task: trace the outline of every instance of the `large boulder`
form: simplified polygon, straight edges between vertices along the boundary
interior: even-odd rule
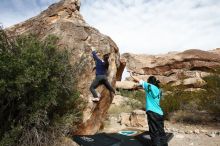
[[[146,127],[148,125],[147,122],[147,118],[146,111],[140,110],[134,110],[131,114],[130,120],[131,122],[131,126],[134,127]]]
[[[130,118],[131,114],[132,113],[124,113],[124,112],[120,114],[119,117],[119,122],[121,125],[128,126],[128,127],[131,126]]]
[[[97,29],[89,26],[85,21],[79,12],[80,8],[80,0],[61,0],[61,1],[52,5],[46,10],[41,13],[37,16],[30,19],[24,22],[15,25],[11,27],[6,29],[9,36],[12,37],[23,34],[23,35],[32,33],[39,37],[39,39],[43,39],[50,35],[54,35],[60,38],[58,44],[60,49],[66,48],[72,53],[71,60],[71,64],[75,66],[74,70],[75,76],[77,80],[77,88],[81,95],[81,97],[88,101],[91,94],[89,90],[90,85],[96,74],[92,71],[94,66],[94,62],[89,48],[89,44],[96,48],[98,52],[103,55],[110,52],[110,57],[109,61],[110,63],[108,77],[110,82],[114,87],[117,78],[121,78],[122,71],[124,67],[123,62],[120,62],[120,57],[119,50],[117,46],[110,37],[100,33]],[[78,127],[77,134],[92,134],[96,133],[99,129],[106,115],[108,109],[113,99],[109,94],[106,88],[101,87],[98,89],[101,94],[101,101],[93,108],[86,108],[84,112],[84,118],[82,122]],[[87,117],[88,114],[91,117]]]
[[[122,125],[124,125],[128,127],[146,127],[148,126],[147,122],[147,118],[146,111],[140,110],[135,110],[130,113],[121,113],[119,117],[119,123]]]
[[[204,86],[205,84],[206,86],[206,82],[201,78],[195,77],[197,78],[188,78],[181,81],[178,81],[172,84],[172,86],[177,86],[182,84],[183,85],[187,86],[188,87],[199,88]]]
[[[115,95],[113,101],[112,100],[112,105],[119,106],[123,106],[129,102],[129,98],[128,97],[124,97],[120,95]]]

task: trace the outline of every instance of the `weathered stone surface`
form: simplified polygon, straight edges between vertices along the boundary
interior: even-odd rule
[[[6,29],[8,34],[12,37],[23,34],[27,34],[32,33],[37,35],[41,40],[52,34],[60,38],[58,44],[60,48],[67,48],[72,54],[71,58],[71,62],[75,67],[74,72],[78,81],[77,86],[82,98],[88,101],[91,94],[89,88],[90,85],[95,76],[95,74],[92,70],[94,66],[94,62],[89,48],[89,44],[97,49],[100,54],[103,55],[110,52],[110,57],[109,61],[110,63],[108,77],[109,80],[112,85],[115,86],[116,78],[120,78],[121,76],[124,65],[120,60],[119,50],[116,44],[112,41],[110,37],[102,34],[96,29],[89,26],[84,20],[79,11],[80,7],[80,0],[62,0],[57,3],[52,5],[46,10],[41,13],[37,16],[30,19],[26,21]],[[109,94],[106,88],[101,87],[98,89],[101,94],[101,99],[99,103],[95,106],[94,110],[88,110],[92,108],[91,107],[84,111],[84,122],[80,125],[79,125],[77,133],[80,134],[93,134],[98,131],[110,105],[113,99]],[[87,115],[91,115],[88,118]],[[117,70],[122,69],[119,71]]]
[[[121,125],[130,126],[131,125],[130,120],[131,113],[121,113],[119,116],[119,122]]]
[[[181,134],[178,134],[174,136],[178,139],[182,139],[186,137],[185,136]]]
[[[193,132],[196,134],[200,134],[200,130],[199,129],[195,129]]]
[[[172,83],[178,81],[178,78],[174,76],[167,77],[165,76],[159,75],[154,76],[163,83]],[[147,81],[147,79],[148,79],[150,75],[134,75],[140,79]],[[127,77],[129,78],[126,78],[126,80],[134,82],[132,81],[134,80],[130,77]]]
[[[129,101],[128,97],[124,97],[120,95],[116,95],[115,97],[114,95],[114,98],[112,102],[112,104],[114,104],[116,106],[122,106],[128,102]]]
[[[148,126],[147,122],[147,118],[146,111],[140,110],[135,110],[130,113],[121,113],[119,117],[119,121],[121,125],[124,125],[128,127],[146,127]]]
[[[172,84],[172,86],[176,86],[181,85],[181,84],[186,86],[189,87],[199,88],[207,84],[206,83],[202,78],[195,77],[197,78],[188,78],[181,81],[181,80],[178,81]]]
[[[169,71],[171,71],[175,69],[179,69],[196,70],[198,67],[198,70],[203,70],[215,68],[215,67],[220,66],[220,58],[218,53],[212,52],[204,51],[193,49],[189,50],[188,50],[181,53],[173,53],[162,55],[158,55],[154,56],[150,55],[141,55],[129,54],[127,53],[122,55],[127,59],[127,66],[129,70],[134,70],[136,73],[141,74],[150,74],[161,75],[161,74],[165,75],[168,73],[173,73]]]
[[[201,78],[190,78],[183,80],[183,85],[190,86],[194,86],[192,87],[198,88],[203,86],[207,83]]]
[[[131,122],[131,126],[134,127],[146,127],[147,125],[147,120],[146,111],[140,110],[134,110],[131,114],[130,120]]]
[[[187,130],[189,131],[185,131],[185,134],[192,134],[194,132],[191,130]]]
[[[183,91],[192,92],[207,91],[205,89],[199,88],[188,88]]]
[[[220,67],[220,49],[217,49],[209,51],[204,51],[195,49],[191,49],[180,53],[174,52],[162,55],[141,55],[126,53],[122,55],[126,60],[126,66],[128,70],[133,71],[135,76],[146,81],[150,75],[154,75],[160,80],[162,84],[173,83],[177,83],[183,80],[186,86],[191,86],[200,87],[206,84],[201,80],[196,80],[210,75],[212,71],[213,71]],[[130,77],[126,80],[132,80]]]
[[[205,134],[210,137],[215,137],[217,135],[213,132]]]
[[[209,130],[205,130],[203,129],[199,131],[202,133],[207,133],[208,131]]]

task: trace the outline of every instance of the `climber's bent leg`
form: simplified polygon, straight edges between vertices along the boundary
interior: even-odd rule
[[[114,93],[115,95],[115,90],[114,89],[109,82],[106,76],[105,77],[103,81],[103,83],[105,86],[109,91]]]
[[[90,90],[93,95],[94,98],[98,98],[98,95],[95,89],[101,84],[100,82],[100,78],[101,77],[97,76],[96,77],[93,81],[90,87]]]

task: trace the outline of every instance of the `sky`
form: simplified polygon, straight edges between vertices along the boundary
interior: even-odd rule
[[[119,48],[121,53],[130,52],[130,53],[147,54],[162,54],[174,51],[182,51],[188,49],[196,49],[209,50],[220,47],[220,0],[81,0],[81,7],[80,11],[87,23],[96,28],[102,33],[108,35],[115,41]],[[0,22],[5,27],[18,23],[38,14],[45,9],[51,4],[60,0],[0,0]]]

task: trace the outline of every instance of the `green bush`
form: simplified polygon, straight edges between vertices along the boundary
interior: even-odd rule
[[[144,91],[136,90],[124,90],[123,89],[119,90],[119,91],[122,96],[130,98],[130,99],[127,104],[130,106],[131,106],[132,109],[145,109],[145,105],[146,101],[145,97],[145,93]]]
[[[75,89],[76,82],[73,73],[73,67],[69,64],[70,57],[69,53],[64,49],[57,49],[56,44],[59,39],[51,35],[43,41],[39,41],[39,39],[33,35],[24,36],[18,37],[14,40],[10,40],[2,29],[0,29],[0,120],[0,144],[5,146],[10,145],[53,145],[53,137],[55,140],[56,134],[68,134],[69,130],[74,130],[74,126],[81,120],[83,104],[79,97],[79,93]]]
[[[187,88],[182,86],[176,87],[172,87],[169,85],[162,86],[165,91],[171,91],[171,94],[166,95],[164,96],[164,100],[161,101],[161,105],[165,112],[167,117],[174,112],[181,111],[187,111],[190,113],[198,113],[198,111],[203,111],[208,112],[210,116],[220,116],[220,75],[219,77],[220,72],[214,72],[216,73],[212,75],[204,78],[204,79],[207,83],[203,88],[204,90],[194,92],[186,91],[183,90]]]
[[[205,91],[193,92],[188,91],[184,91],[185,88],[181,87],[173,87],[173,89],[169,90],[173,93],[164,96],[163,99],[162,101],[161,99],[161,106],[163,109],[166,116],[168,116],[172,113],[179,110],[186,110],[192,112],[198,111],[199,110],[204,108],[199,105],[200,100],[203,98],[206,93]]]
[[[201,106],[206,108],[206,110],[215,115],[219,117],[220,115],[220,75],[219,77],[220,73],[220,69],[219,68],[217,74],[207,77],[206,77],[203,79],[207,82],[207,86],[206,84],[205,88],[207,91],[205,96],[204,94],[204,99],[200,101]]]

